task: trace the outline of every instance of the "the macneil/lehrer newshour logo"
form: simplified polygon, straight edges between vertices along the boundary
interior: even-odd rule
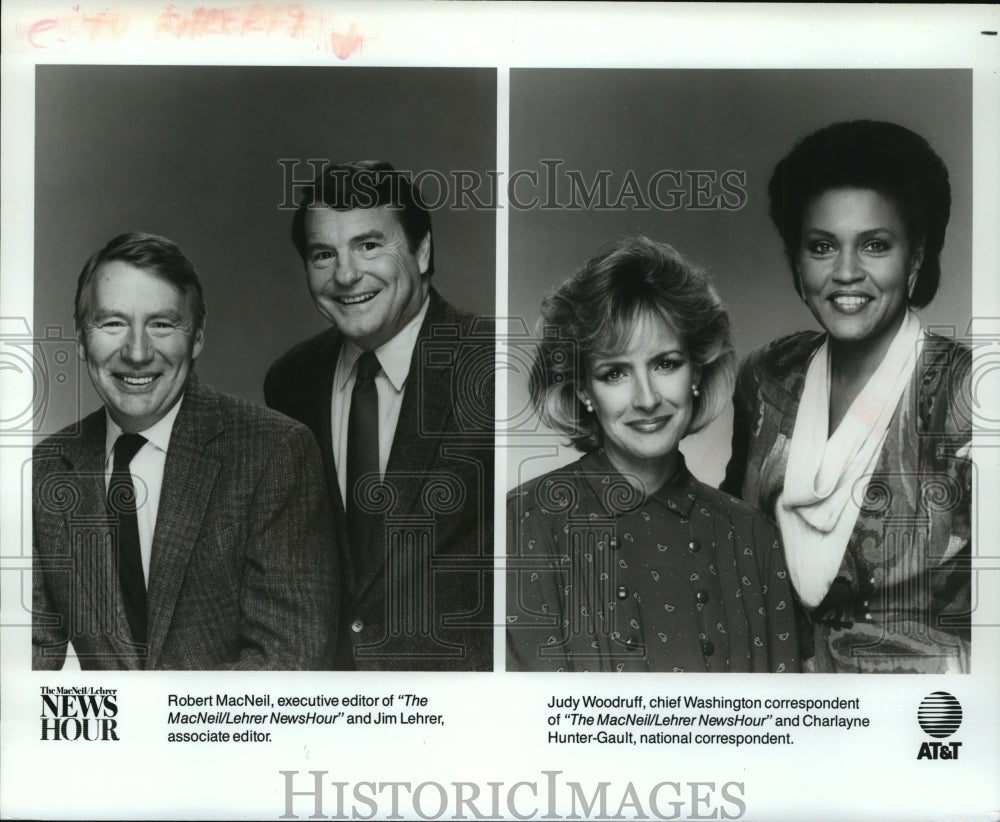
[[[919,707],[917,714],[918,723],[925,733],[938,739],[944,739],[952,736],[961,724],[963,715],[960,703],[952,694],[942,691],[936,691],[924,698]],[[917,755],[917,759],[949,760],[958,758],[962,742],[952,741],[950,742],[923,742]]]
[[[86,687],[54,687],[41,686],[41,741],[119,741],[117,730],[117,689]]]

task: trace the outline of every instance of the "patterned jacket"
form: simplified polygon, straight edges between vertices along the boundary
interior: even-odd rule
[[[967,671],[969,663],[971,459],[970,349],[952,340],[928,333],[913,376],[891,420],[885,444],[863,495],[861,510],[837,576],[825,601],[806,617],[817,616],[831,606],[848,616],[849,627],[835,628],[813,621],[803,632],[805,655],[817,671],[870,672],[920,672]],[[750,355],[741,367],[734,403],[733,452],[723,487],[772,517],[784,482],[788,451],[808,364],[826,336],[815,332],[803,332],[774,341]]]
[[[799,670],[798,641],[789,577],[774,525],[745,503],[695,480],[681,459],[676,477],[645,499],[612,465],[601,448],[571,465],[525,483],[508,495],[508,668],[512,670],[556,671],[781,672]]]
[[[316,444],[306,428],[275,412],[217,392],[191,376],[170,436],[153,542],[147,594],[148,647],[133,642],[118,581],[114,517],[105,504],[106,413],[103,408],[37,445],[33,462],[33,666],[37,669],[60,669],[71,641],[83,669],[316,669],[330,667],[339,593],[337,550],[330,507],[322,486],[322,468]]]

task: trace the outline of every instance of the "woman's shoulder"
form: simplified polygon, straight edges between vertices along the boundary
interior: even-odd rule
[[[921,354],[921,364],[927,370],[946,371],[952,375],[967,376],[972,366],[972,349],[964,343],[949,337],[945,337],[932,332],[927,332],[923,350]]]
[[[770,386],[773,390],[767,392],[772,398],[772,403],[790,393],[798,396],[798,384],[804,376],[808,362],[825,338],[825,334],[813,331],[804,331],[778,338],[751,352],[742,363],[738,376],[736,390],[737,402],[746,405],[753,403],[759,391]]]
[[[763,513],[746,502],[724,491],[705,484],[695,480],[696,498],[695,504],[717,516],[727,518],[734,523],[740,522],[758,529],[764,529],[769,532],[777,530],[773,521]]]
[[[507,492],[507,507],[517,506],[523,511],[539,508],[546,508],[545,502],[549,500],[555,503],[555,507],[561,507],[558,502],[567,496],[576,498],[583,481],[581,461],[577,460],[571,463],[526,481]]]
[[[822,343],[825,337],[824,333],[816,331],[802,331],[787,335],[771,341],[751,352],[744,361],[743,370],[751,369],[772,377],[781,377],[805,364]]]
[[[928,332],[921,352],[918,370],[918,384],[919,390],[917,406],[920,417],[920,430],[925,433],[949,434],[971,437],[971,389],[972,350],[966,345],[954,339]]]

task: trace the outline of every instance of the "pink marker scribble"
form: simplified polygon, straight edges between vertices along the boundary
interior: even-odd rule
[[[198,7],[190,11],[179,11],[176,5],[171,5],[158,17],[154,31],[155,36],[192,39],[197,39],[208,36],[244,37],[250,35],[276,36],[297,39],[304,34],[307,14],[300,4],[275,4],[267,5],[258,3],[251,6],[215,7]]]
[[[59,25],[59,21],[55,19],[47,18],[34,22],[28,29],[26,36],[27,41],[31,47],[38,49],[44,49],[48,46],[42,42],[42,35],[46,32],[57,29]]]
[[[340,60],[345,60],[363,46],[363,39],[354,23],[351,23],[347,34],[341,34],[335,30],[331,31],[330,36],[330,41],[334,53]]]
[[[17,26],[20,39],[33,49],[47,49],[73,42],[119,41],[127,34],[144,37],[152,33],[154,38],[172,40],[197,40],[205,38],[255,38],[309,40],[319,49],[332,50],[338,59],[345,60],[363,48],[363,36],[353,21],[345,33],[332,27],[324,14],[310,14],[301,3],[260,3],[220,6],[191,6],[180,2],[154,8],[144,15],[130,5],[130,16],[113,7],[104,7],[97,11],[88,11],[85,5],[75,3],[65,15],[48,17],[22,23]]]
[[[109,11],[105,10],[95,14],[83,14],[82,18],[87,37],[92,41],[103,39],[120,40],[129,27],[129,17],[116,11]]]
[[[287,29],[290,21],[292,27],[288,33],[291,38],[298,38],[302,32],[306,15],[301,6],[294,4],[287,7],[283,6],[268,6],[258,3],[252,6],[245,15],[240,33],[241,37],[253,33],[271,36],[278,30]]]
[[[18,27],[23,33],[23,38],[33,49],[45,49],[77,39],[86,39],[92,42],[112,40],[117,42],[123,37],[129,26],[129,16],[105,9],[97,13],[86,13],[78,4],[72,7],[72,13],[62,17],[46,18],[35,21],[26,27]]]

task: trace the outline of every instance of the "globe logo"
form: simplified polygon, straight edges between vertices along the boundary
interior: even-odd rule
[[[963,713],[959,701],[949,693],[941,691],[936,691],[924,698],[918,709],[918,722],[923,731],[934,738],[945,738],[951,736],[961,725]]]

